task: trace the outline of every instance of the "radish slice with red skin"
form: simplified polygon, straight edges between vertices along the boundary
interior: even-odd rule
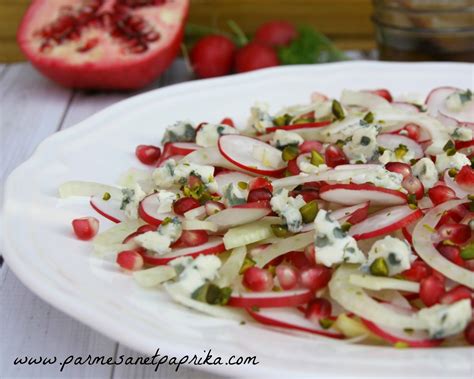
[[[424,155],[423,149],[421,145],[412,139],[402,135],[396,134],[379,134],[376,139],[378,145],[382,147],[393,151],[400,145],[405,145],[410,151],[414,153],[414,158],[417,159],[422,158]]]
[[[120,208],[121,203],[119,201],[112,199],[106,201],[101,198],[97,196],[92,196],[90,200],[90,204],[93,209],[102,216],[115,223],[121,223],[125,218],[125,213]]]
[[[275,130],[280,130],[293,131],[298,129],[317,128],[324,127],[329,125],[332,123],[329,121],[320,121],[322,122],[317,122],[305,123],[289,125],[279,126],[270,127],[266,128],[266,133],[277,131]]]
[[[456,194],[457,198],[462,198],[466,197],[471,194],[469,193],[471,192],[466,191],[459,186],[453,179],[449,174],[449,170],[446,170],[444,174],[444,181],[445,185],[452,189]]]
[[[349,222],[353,225],[364,220],[361,219],[356,222],[351,222],[349,221],[352,217],[357,216],[361,213],[365,213],[367,215],[368,210],[370,203],[369,201],[349,207],[342,208],[332,211],[329,215],[333,220],[337,220],[340,223]]]
[[[217,236],[209,238],[208,242],[198,246],[191,247],[177,248],[173,249],[170,253],[157,257],[149,255],[145,252],[141,253],[142,256],[146,264],[155,266],[159,265],[163,265],[177,258],[185,256],[194,257],[201,255],[205,255],[218,254],[226,250],[222,238]]]
[[[413,330],[408,333],[401,329],[380,326],[368,320],[361,318],[362,323],[372,332],[387,341],[391,343],[395,344],[400,342],[405,343],[410,347],[416,347],[420,348],[427,347],[435,347],[440,345],[444,340],[439,339],[434,340],[429,338],[428,332],[423,330]]]
[[[453,112],[446,108],[446,99],[455,92],[464,92],[464,90],[453,87],[439,87],[430,92],[425,102],[427,107],[428,114],[434,117],[441,115],[443,119],[450,119],[459,124],[466,124],[469,126],[474,123],[474,102],[471,102],[468,107],[460,112]]]
[[[182,218],[172,212],[160,213],[156,212],[159,206],[159,198],[157,193],[155,193],[145,197],[140,203],[138,209],[138,214],[143,220],[149,224],[157,226],[160,225],[163,220],[168,217],[175,217]]]
[[[185,156],[201,148],[200,146],[194,143],[186,142],[169,142],[164,145],[163,149],[163,153],[159,161],[160,163],[169,158],[175,155]]]
[[[411,103],[399,101],[396,101],[391,103],[393,108],[409,113],[413,114],[421,112],[420,111],[420,109],[415,105]]]
[[[229,184],[236,184],[239,182],[243,182],[248,184],[250,180],[254,178],[254,177],[244,173],[236,171],[230,171],[221,173],[215,176],[215,180],[218,186],[217,194],[223,195],[223,191],[225,187]]]
[[[222,135],[218,141],[218,148],[223,157],[233,164],[245,170],[261,175],[279,176],[285,170],[286,164],[281,158],[281,152],[277,149],[257,139],[245,136],[237,135]],[[269,167],[265,165],[259,160],[253,157],[255,148],[263,148],[271,154],[278,157],[275,167]]]
[[[363,202],[370,201],[372,205],[395,205],[407,203],[407,198],[405,194],[396,190],[392,190],[368,184],[333,184],[320,187],[320,195],[321,199],[331,202],[346,205],[355,205]]]
[[[338,339],[344,339],[344,335],[334,330],[323,329],[320,325],[312,322],[305,318],[301,312],[294,308],[280,308],[276,309],[261,309],[258,311],[254,311],[250,309],[247,309],[248,313],[257,321],[263,324],[287,329],[291,329],[315,334]]]
[[[227,305],[232,306],[245,308],[258,307],[263,308],[286,307],[294,307],[303,304],[305,304],[314,297],[312,291],[305,289],[298,289],[294,290],[291,290],[275,292],[274,291],[262,292],[258,292],[232,293],[228,302]]]
[[[236,209],[246,209],[250,208],[255,209],[269,209],[271,208],[270,203],[270,201],[266,200],[262,200],[258,201],[252,202],[236,205],[231,208]]]
[[[365,220],[351,227],[348,233],[357,240],[367,239],[387,234],[400,229],[415,221],[423,216],[423,212],[419,209],[411,210],[408,206],[402,205],[404,206],[397,206],[381,210],[371,215]]]
[[[213,223],[217,225],[219,230],[222,230],[256,221],[257,221],[271,213],[271,209],[267,206],[257,207],[254,206],[246,208],[240,208],[234,207],[225,209],[210,216],[205,220]]]
[[[457,265],[446,258],[434,247],[432,240],[432,233],[444,212],[449,210],[459,205],[466,203],[466,200],[451,200],[438,205],[430,210],[417,224],[413,233],[413,245],[417,253],[423,260],[427,264],[434,269],[438,271],[448,278],[474,290],[474,273]]]

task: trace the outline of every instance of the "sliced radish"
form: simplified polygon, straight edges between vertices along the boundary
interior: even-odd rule
[[[235,209],[269,209],[270,207],[270,202],[267,200],[258,200],[260,201],[250,202],[233,206],[232,208]]]
[[[466,191],[457,184],[449,174],[449,170],[446,170],[444,174],[444,181],[445,185],[453,190],[458,198],[463,198],[469,195],[471,193],[467,191]]]
[[[327,126],[331,124],[331,122],[329,121],[320,121],[322,122],[317,122],[305,123],[289,125],[281,126],[277,126],[266,128],[267,133],[276,131],[277,130],[283,130],[292,131],[296,129],[318,128]]]
[[[408,137],[402,135],[396,134],[379,134],[376,139],[378,145],[382,147],[393,151],[400,145],[405,145],[408,149],[414,153],[414,158],[416,159],[423,158],[424,154],[422,146],[412,139]]]
[[[441,120],[446,122],[449,125],[453,125],[451,122],[454,122],[454,125],[461,124],[471,127],[474,127],[474,102],[472,101],[459,112],[454,112],[446,107],[446,101],[449,96],[457,92],[463,92],[463,90],[455,87],[440,87],[431,91],[426,99],[427,113],[434,117],[441,116]]]
[[[225,209],[210,216],[205,220],[213,223],[217,225],[220,230],[228,229],[232,227],[249,223],[255,221],[259,220],[264,217],[271,213],[271,209],[268,206],[264,207],[240,208],[234,207]]]
[[[296,290],[292,290],[275,292],[271,291],[265,292],[251,292],[239,293],[235,292],[231,294],[228,305],[238,307],[248,308],[255,307],[265,308],[280,307],[292,307],[307,303],[307,302],[313,298],[313,293],[307,289],[298,289]]]
[[[415,105],[411,103],[399,101],[394,101],[396,102],[392,102],[392,107],[394,107],[396,109],[403,111],[407,113],[412,113],[412,114],[421,112],[420,111],[420,109]]]
[[[434,340],[429,338],[428,332],[424,330],[410,330],[408,333],[406,330],[388,327],[384,326],[380,326],[370,321],[363,319],[361,319],[364,325],[372,332],[387,341],[391,343],[395,344],[400,342],[405,343],[410,347],[433,347],[437,346],[441,344],[443,340],[439,339]]]
[[[186,156],[196,150],[200,149],[200,146],[194,143],[186,142],[172,142],[165,144],[160,162],[170,158],[171,156],[176,155]]]
[[[98,196],[92,196],[90,200],[90,204],[93,209],[98,213],[104,217],[115,223],[120,223],[125,219],[125,215],[124,211],[120,209],[121,203],[120,201],[112,199],[107,200],[107,201]]]
[[[278,308],[276,309],[261,309],[258,311],[247,309],[248,313],[257,321],[263,324],[278,327],[297,330],[339,339],[345,338],[342,334],[334,330],[323,329],[318,323],[314,323],[305,318],[301,312],[294,308]]]
[[[458,88],[452,87],[445,86],[447,87],[439,87],[432,90],[428,95],[425,102],[427,109],[427,113],[435,118],[438,114],[439,110],[443,108],[446,100],[448,96],[458,91],[462,91]]]
[[[172,212],[160,213],[157,212],[160,204],[158,193],[153,194],[149,195],[142,200],[139,205],[138,209],[138,213],[140,217],[146,222],[152,225],[160,225],[163,220],[167,217],[173,217],[177,216]]]
[[[233,164],[245,170],[262,175],[278,176],[283,172],[286,167],[286,163],[281,159],[281,152],[277,149],[259,140],[250,137],[238,135],[224,135],[219,138],[218,144],[219,150],[224,158]],[[257,154],[260,157],[256,158]]]
[[[367,216],[370,203],[371,202],[367,201],[366,202],[349,207],[341,208],[331,212],[330,216],[333,220],[337,220],[340,223],[348,222],[353,225],[364,220]]]
[[[217,236],[209,238],[208,242],[205,243],[198,246],[190,247],[179,248],[173,249],[173,251],[167,254],[158,257],[150,256],[145,252],[141,252],[145,263],[153,266],[162,265],[166,264],[174,259],[185,256],[195,257],[199,255],[203,255],[218,254],[226,250],[222,238]]]
[[[419,209],[414,210],[404,205],[383,209],[373,214],[365,220],[351,227],[348,233],[351,235],[357,240],[367,239],[386,234],[402,228],[415,221],[423,216],[423,212]]]
[[[226,171],[219,174],[215,176],[215,180],[218,186],[217,194],[223,195],[223,189],[229,184],[236,184],[239,182],[249,183],[249,181],[253,179],[253,176],[243,173],[235,171]]]
[[[406,203],[407,199],[405,194],[399,191],[379,187],[369,184],[332,184],[323,186],[320,189],[320,195],[321,199],[331,202],[346,205],[354,205],[369,201],[370,201],[372,205],[394,205]]]

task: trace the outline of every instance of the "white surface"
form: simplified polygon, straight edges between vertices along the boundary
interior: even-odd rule
[[[52,303],[111,337],[124,342],[138,350],[152,352],[158,346],[169,354],[190,353],[211,347],[216,352],[257,356],[262,363],[253,370],[241,365],[238,372],[255,375],[265,373],[285,377],[303,373],[310,377],[346,376],[473,377],[473,349],[413,350],[374,349],[313,338],[286,335],[249,324],[245,326],[192,313],[168,302],[165,296],[137,290],[129,279],[93,265],[88,257],[89,245],[73,240],[68,233],[67,223],[80,212],[90,212],[86,206],[57,207],[55,189],[62,180],[75,178],[112,182],[126,164],[134,163],[132,151],[138,142],[160,139],[156,128],[175,120],[177,113],[183,118],[214,120],[229,115],[242,122],[250,104],[257,99],[269,100],[275,106],[306,100],[312,89],[337,95],[343,86],[355,88],[388,87],[395,91],[425,91],[437,85],[448,84],[464,87],[472,78],[472,66],[384,66],[361,66],[355,65],[290,69],[258,73],[166,89],[122,104],[92,118],[81,126],[56,136],[41,146],[33,160],[22,166],[10,183],[11,188],[7,210],[7,222],[4,227],[9,262],[29,287]],[[13,275],[3,268],[1,287],[1,377],[26,376],[56,376],[55,371],[38,368],[13,367],[10,356],[28,353],[48,355],[60,354],[107,355],[118,350],[114,343],[49,307],[49,311],[56,314],[36,327],[29,319],[41,310],[33,302],[46,306],[12,280]],[[30,153],[40,137],[28,145],[25,141],[35,135],[35,130],[22,130],[17,122],[22,109],[26,110],[33,106],[21,97],[6,102],[19,84],[12,80],[7,92],[2,83],[8,76],[0,74],[0,97],[2,124],[2,175],[7,173]],[[25,124],[38,122],[44,114],[55,117],[56,127],[60,126],[64,108],[45,109],[37,105],[36,113],[25,117]],[[77,365],[67,377],[104,377],[108,374]],[[117,367],[109,376],[130,377],[142,376],[141,370],[125,371],[130,367]],[[13,124],[18,127],[17,140],[6,143],[3,135]],[[4,152],[8,147],[14,163],[4,164]],[[30,70],[28,66],[14,66],[26,74]],[[236,370],[221,370],[225,374],[237,374]],[[81,108],[95,111],[84,101]],[[128,354],[121,345],[117,353]],[[170,372],[161,372],[162,377],[170,377]],[[38,98],[45,97],[50,91],[45,90]],[[178,377],[187,377],[182,368]],[[82,345],[81,334],[88,335]],[[199,377],[188,370],[187,376]],[[28,347],[28,337],[35,342]],[[70,120],[82,118],[76,114]],[[145,376],[154,374],[151,369]]]

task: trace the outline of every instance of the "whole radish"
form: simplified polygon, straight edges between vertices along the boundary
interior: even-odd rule
[[[298,32],[294,26],[290,23],[286,21],[275,20],[264,23],[258,28],[255,34],[254,39],[256,42],[273,47],[285,46],[292,42],[297,36]]]
[[[207,78],[221,76],[228,74],[231,71],[236,47],[233,41],[224,36],[218,35],[209,35],[199,40],[193,48],[190,55],[192,66],[197,76],[201,78]]]
[[[271,47],[255,42],[251,42],[239,50],[236,55],[234,65],[235,71],[239,73],[251,71],[263,68],[276,66],[279,65],[278,57],[275,51]]]

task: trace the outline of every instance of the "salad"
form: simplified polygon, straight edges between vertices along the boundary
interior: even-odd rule
[[[247,125],[238,128],[229,117],[218,123],[179,121],[167,128],[160,146],[139,145],[134,152],[139,161],[149,167],[127,170],[116,185],[74,181],[62,184],[58,191],[62,198],[89,196],[91,208],[117,225],[98,234],[99,220],[93,216],[72,220],[73,230],[78,238],[92,241],[94,253],[105,259],[111,259],[140,286],[166,291],[177,303],[214,316],[256,321],[263,324],[358,343],[391,345],[397,347],[429,347],[474,344],[473,306],[474,302],[474,101],[471,90],[442,87],[432,90],[425,101],[406,96],[395,100],[388,90],[343,91],[339,99],[332,99],[320,93],[313,93],[308,104],[289,106],[271,114],[268,105],[259,103],[250,108]]]

